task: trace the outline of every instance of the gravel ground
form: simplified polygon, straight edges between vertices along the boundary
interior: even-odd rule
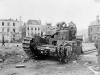
[[[15,68],[15,65],[10,65],[5,67],[7,68],[4,68],[1,70],[0,71],[2,75],[94,75],[94,73],[90,70],[84,66],[80,64],[76,63],[63,64],[59,63],[56,61],[47,61],[49,60],[37,61],[38,62],[31,60],[29,62],[21,64],[27,66],[24,68]]]
[[[75,62],[73,63],[63,64],[57,61],[49,60],[36,60],[38,61],[34,60],[29,60],[28,62],[24,63],[20,63],[8,64],[10,65],[6,64],[4,64],[6,63],[10,61],[8,58],[5,62],[5,63],[4,62],[2,68],[1,66],[0,75],[94,75],[94,72],[89,69],[88,66],[84,66],[84,65],[87,61],[91,61],[95,62],[95,60],[96,62],[95,57],[96,59],[95,54],[91,54],[89,55],[88,55],[81,57],[81,60],[78,60],[75,64]],[[0,48],[0,51],[6,52],[10,52],[14,50],[15,51],[18,53],[23,53],[24,55],[24,53],[21,47],[15,47],[16,45],[16,43],[13,47],[9,48]],[[87,44],[83,43],[83,45],[85,48],[85,50],[92,49],[90,48],[95,48],[93,44],[92,42],[92,44],[86,43]],[[26,67],[20,68],[16,68],[16,65],[23,65]],[[11,62],[13,62],[12,59]],[[17,61],[16,58],[15,60]],[[2,65],[2,63],[0,64]],[[92,64],[93,66],[93,63]]]
[[[94,45],[94,43],[84,43],[82,44],[84,48],[84,51],[86,51],[90,49],[96,49]]]

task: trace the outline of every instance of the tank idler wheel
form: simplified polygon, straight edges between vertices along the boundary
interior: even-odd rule
[[[28,50],[24,50],[26,54],[27,54],[30,59],[32,58],[33,59],[34,58],[34,54],[32,53],[30,49],[26,49]]]

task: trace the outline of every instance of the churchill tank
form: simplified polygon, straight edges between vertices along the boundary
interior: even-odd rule
[[[57,28],[55,33],[51,34],[50,34],[45,35],[45,37],[43,37],[36,35],[33,37],[28,37],[24,38],[23,43],[22,42],[23,49],[25,52],[29,57],[30,58],[37,59],[41,58],[40,59],[42,58],[49,57],[57,58],[59,61],[68,63],[69,61],[76,60],[80,55],[81,54],[83,53],[82,46],[82,38],[77,38],[76,36],[77,30],[76,25],[72,22],[69,23],[69,26],[66,26],[68,25],[64,22],[60,22],[62,23],[57,23]]]

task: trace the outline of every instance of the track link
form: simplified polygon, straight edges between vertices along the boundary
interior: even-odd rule
[[[22,45],[23,49],[28,56],[30,58],[34,57],[33,56],[32,52],[30,48],[30,42],[32,38],[28,37],[24,38],[24,39],[22,43]]]

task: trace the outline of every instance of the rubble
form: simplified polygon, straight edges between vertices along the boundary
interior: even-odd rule
[[[26,66],[22,64],[20,65],[16,65],[15,68],[25,68]]]
[[[94,71],[93,73],[89,68],[86,67],[93,65],[94,62],[93,62],[89,60],[85,60],[85,59],[89,59],[90,58],[81,59],[84,57],[79,57],[78,60],[72,61],[67,64],[59,64],[58,62],[49,60],[30,60],[29,58],[22,49],[23,48],[15,47],[12,47],[8,48],[3,48],[3,50],[0,49],[0,58],[1,60],[4,59],[3,63],[3,65],[1,61],[0,66],[0,72],[1,72],[0,74],[5,75],[42,75],[40,74],[45,75],[43,74],[48,75],[58,75],[56,74],[67,75],[65,74],[70,75],[94,75]],[[96,69],[98,69],[97,67]],[[31,61],[28,61],[29,60]]]
[[[14,47],[4,47],[0,49],[0,63],[2,63],[2,67],[6,65],[15,64],[20,63],[24,63],[28,61],[30,59],[28,57],[22,49],[22,48],[18,46],[19,47],[12,46]]]
[[[6,75],[18,75],[18,73],[9,73]]]
[[[0,62],[3,62],[3,59],[0,59]]]
[[[100,72],[100,66],[94,66],[93,69],[95,71]]]

